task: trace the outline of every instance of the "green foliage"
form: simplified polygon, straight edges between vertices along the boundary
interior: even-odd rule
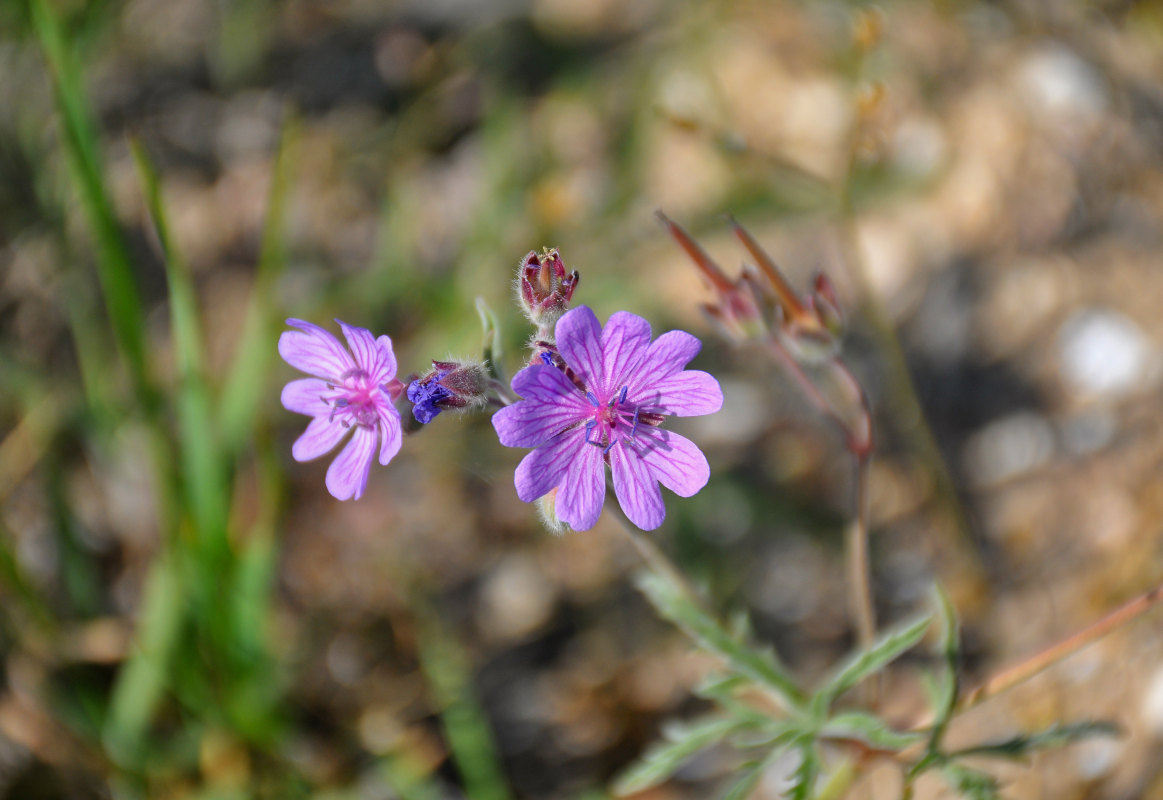
[[[879,637],[868,650],[855,653],[843,664],[818,692],[818,696],[826,698],[829,704],[843,693],[878,672],[905,652],[915,646],[924,635],[931,621],[929,615],[902,625]]]
[[[939,769],[946,782],[957,792],[971,800],[992,800],[998,797],[997,781],[988,774],[964,765],[961,760],[969,756],[1019,759],[1042,749],[1064,746],[1090,737],[1117,735],[1118,729],[1108,723],[1091,721],[1065,725],[1054,725],[1042,732],[1018,735],[1008,739],[948,752],[942,748],[944,734],[956,713],[959,682],[957,672],[960,659],[959,623],[953,605],[941,587],[937,586],[934,593],[942,621],[942,633],[938,650],[946,668],[938,677],[929,679],[927,686],[934,719],[930,729],[924,752],[906,773],[906,797],[915,779],[928,770]]]
[[[871,712],[832,709],[837,698],[846,690],[882,670],[921,639],[929,623],[928,617],[901,626],[880,637],[870,649],[852,654],[819,689],[808,695],[771,651],[757,648],[747,642],[748,624],[738,617],[729,629],[704,610],[679,578],[661,570],[639,575],[638,586],[662,616],[687,633],[699,646],[723,659],[723,670],[697,688],[696,693],[714,702],[722,712],[691,724],[667,729],[667,742],[651,749],[619,778],[615,789],[624,794],[653,786],[671,777],[687,758],[704,749],[725,743],[749,755],[727,797],[746,798],[769,765],[790,748],[800,756],[789,797],[805,800],[814,796],[817,779],[824,770],[817,747],[818,741],[859,742],[871,748],[897,752],[924,739],[921,734],[898,732]],[[780,711],[769,710],[773,703]]]

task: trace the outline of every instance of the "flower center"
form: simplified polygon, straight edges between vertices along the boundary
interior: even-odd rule
[[[639,410],[627,401],[628,387],[624,387],[606,402],[602,402],[593,392],[587,392],[586,397],[593,408],[593,418],[585,423],[586,434],[584,439],[587,443],[602,447],[604,453],[608,453],[615,443],[624,439],[634,439],[639,422]]]
[[[387,394],[387,388],[373,385],[368,374],[363,370],[355,368],[341,376],[341,382],[337,384],[328,383],[330,392],[320,398],[333,409],[328,420],[333,422],[338,421],[345,427],[356,424],[373,430],[378,422],[378,407]]]

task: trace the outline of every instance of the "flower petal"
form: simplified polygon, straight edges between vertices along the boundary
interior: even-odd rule
[[[315,459],[331,451],[344,437],[348,430],[341,423],[330,421],[327,416],[320,416],[313,419],[309,424],[305,432],[297,439],[292,448],[292,456],[296,461],[303,462]]]
[[[590,415],[591,409],[587,401],[558,368],[535,364],[524,369],[515,376],[512,383],[514,390],[525,399],[502,409],[493,415],[493,423],[502,444],[509,446],[536,447],[551,437]]]
[[[326,475],[326,484],[328,491],[338,500],[359,499],[364,491],[376,448],[378,436],[375,430],[358,425],[350,441],[330,465]]]
[[[649,466],[636,449],[620,446],[611,450],[611,465],[616,496],[622,509],[631,522],[643,530],[653,530],[661,525],[665,517],[665,507],[657,479],[652,475]]]
[[[518,496],[522,501],[531,502],[541,497],[560,484],[568,471],[573,456],[578,448],[586,447],[580,431],[571,431],[550,440],[525,456],[517,467],[515,474],[515,485]]]
[[[585,443],[583,428],[571,434],[577,445],[570,455],[567,471],[558,488],[555,509],[558,518],[575,530],[586,530],[593,527],[601,513],[605,491],[605,470],[601,447]]]
[[[585,306],[578,306],[561,317],[556,324],[555,333],[559,351],[567,363],[589,388],[595,391],[599,389],[604,378],[601,339],[602,328],[593,311]]]
[[[642,427],[638,432],[634,441],[622,440],[622,445],[632,447],[646,464],[652,476],[661,482],[663,486],[683,497],[690,497],[703,488],[709,479],[709,465],[701,450],[689,440],[676,433],[658,428]]]
[[[683,370],[653,385],[651,393],[638,399],[643,410],[679,416],[696,416],[714,413],[721,409],[723,402],[722,390],[717,380],[707,373],[699,370]]]
[[[630,384],[630,396],[641,397],[643,392],[651,392],[657,383],[680,371],[697,355],[701,348],[701,344],[697,338],[685,331],[675,330],[664,333],[650,345],[639,368],[632,377]]]
[[[284,387],[281,397],[282,404],[287,410],[297,413],[315,417],[328,416],[333,409],[321,398],[330,391],[327,382],[316,378],[305,378],[291,381]]]
[[[619,391],[621,387],[630,383],[633,371],[637,368],[647,354],[652,334],[649,322],[640,316],[620,310],[611,316],[604,327],[601,338],[604,373],[602,389],[607,395]]]
[[[399,451],[402,445],[402,430],[400,414],[394,406],[384,405],[377,409],[379,415],[381,431],[381,441],[379,453],[379,463],[386,466],[389,462]]]
[[[397,360],[394,354],[391,337],[382,334],[376,341],[377,348],[379,352],[379,371],[372,376],[377,384],[382,384],[394,378],[398,368]]]
[[[286,323],[301,330],[283,332],[279,341],[279,353],[290,365],[306,373],[335,382],[339,381],[343,375],[355,366],[351,356],[331,333],[313,324],[299,319],[287,319]]]
[[[355,366],[371,376],[379,367],[379,350],[375,338],[368,329],[349,325],[336,318],[335,322],[339,324],[354,359]]]

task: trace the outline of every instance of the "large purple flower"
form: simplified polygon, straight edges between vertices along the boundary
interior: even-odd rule
[[[656,529],[666,516],[659,483],[684,498],[699,492],[709,478],[709,465],[700,450],[686,438],[658,427],[666,415],[693,416],[718,412],[723,400],[719,383],[706,372],[683,369],[701,348],[698,339],[683,331],[669,331],[651,343],[651,327],[645,319],[625,311],[613,314],[603,329],[591,309],[581,305],[562,316],[556,325],[556,346],[570,372],[548,363],[529,366],[513,377],[512,388],[523,399],[497,412],[492,421],[503,445],[536,448],[520,462],[514,478],[519,498],[530,503],[556,488],[555,515],[578,531],[592,527],[600,516],[605,488],[605,464],[610,464],[616,496],[628,519],[644,530]]]
[[[402,446],[401,417],[392,402],[404,389],[395,376],[397,365],[389,336],[375,337],[367,330],[338,321],[351,352],[330,333],[306,321],[288,318],[287,324],[299,330],[283,332],[279,341],[279,354],[292,366],[315,377],[290,381],[282,392],[282,403],[288,410],[313,417],[306,430],[293,445],[292,454],[296,461],[309,461],[328,453],[353,429],[351,439],[331,464],[326,475],[326,487],[338,500],[359,499],[365,488],[371,464],[378,449],[380,463],[386,465]]]

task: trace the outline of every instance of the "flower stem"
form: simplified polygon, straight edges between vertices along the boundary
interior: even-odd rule
[[[1031,678],[1061,660],[1071,655],[1146,613],[1163,599],[1163,583],[1135,598],[1089,626],[1021,661],[1004,669],[962,696],[957,703],[957,711],[964,711]]]

